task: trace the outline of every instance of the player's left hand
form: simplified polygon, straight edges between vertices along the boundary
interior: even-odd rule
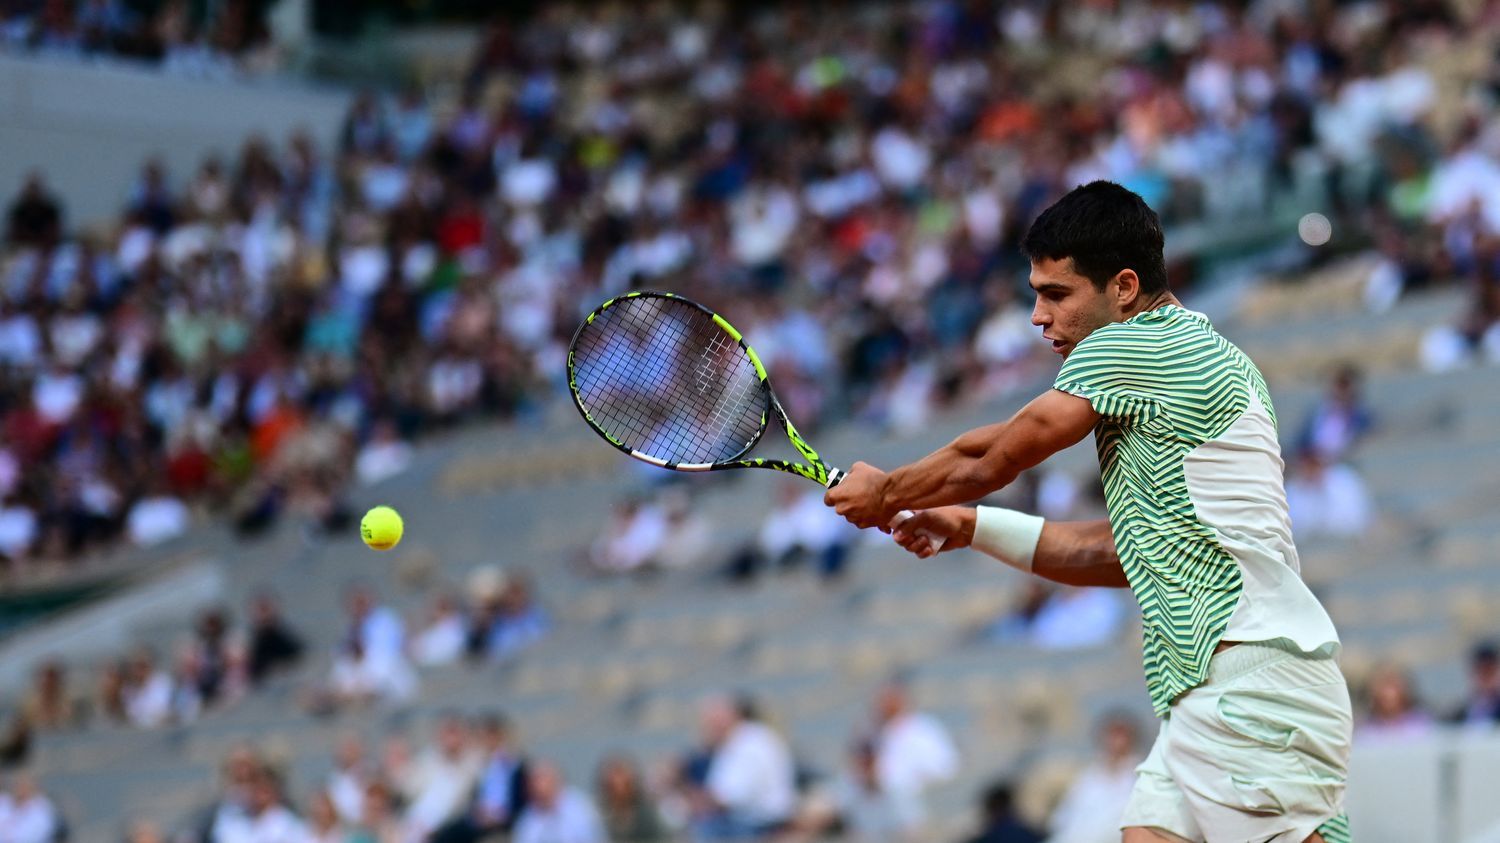
[[[900,508],[890,508],[883,499],[887,473],[864,462],[856,462],[848,471],[844,479],[825,494],[825,504],[834,508],[838,514],[856,526],[862,528],[875,527],[889,531],[889,525]]]

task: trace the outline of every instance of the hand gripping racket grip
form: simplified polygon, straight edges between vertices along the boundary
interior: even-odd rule
[[[936,536],[925,530],[918,533],[929,540],[935,554],[939,552],[946,542],[945,538]],[[829,470],[827,487],[831,488],[837,485],[847,476],[847,472],[835,468]],[[892,529],[915,514],[909,510],[902,510],[892,519],[889,525]]]

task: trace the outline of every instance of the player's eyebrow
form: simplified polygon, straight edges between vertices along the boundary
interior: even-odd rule
[[[1039,293],[1046,292],[1067,292],[1069,288],[1065,285],[1054,282],[1046,282],[1038,283],[1030,281],[1028,282],[1034,291]]]

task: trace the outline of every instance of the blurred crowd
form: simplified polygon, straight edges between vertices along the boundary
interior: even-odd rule
[[[528,575],[483,565],[472,570],[462,595],[444,589],[433,592],[429,608],[410,624],[363,582],[346,590],[344,632],[321,658],[310,660],[308,642],[284,616],[278,597],[267,591],[252,596],[247,607],[248,623],[237,627],[228,608],[214,607],[201,611],[190,633],[179,638],[168,660],[150,646],[139,646],[120,656],[86,668],[49,659],[36,667],[31,685],[12,701],[9,723],[0,735],[0,766],[20,767],[30,760],[38,735],[115,726],[145,729],[188,726],[208,711],[228,707],[289,672],[307,712],[319,716],[374,706],[391,711],[414,702],[425,669],[454,664],[501,665],[511,661],[549,633],[551,617],[534,595]],[[313,660],[327,671],[295,669]]]
[[[8,766],[26,761],[37,733],[73,731],[96,725],[124,725],[145,729],[192,723],[205,710],[230,705],[280,671],[299,662],[305,644],[282,616],[277,599],[268,592],[253,597],[249,606],[250,622],[242,628],[233,628],[229,611],[215,607],[201,612],[193,628],[165,661],[152,647],[139,646],[115,659],[106,660],[90,678],[79,682],[76,669],[54,659],[37,667],[33,680],[16,705],[0,755]]]
[[[806,841],[843,829],[862,840],[919,841],[929,819],[924,796],[931,786],[954,777],[961,759],[948,731],[934,718],[913,708],[904,683],[894,679],[877,692],[868,721],[856,725],[846,771],[808,770],[747,697],[713,696],[701,701],[698,741],[647,771],[635,759],[615,753],[601,758],[590,788],[569,782],[557,765],[527,754],[513,724],[498,712],[442,712],[433,718],[420,745],[405,731],[391,732],[374,745],[353,732],[340,737],[326,778],[302,783],[293,795],[277,758],[248,744],[234,748],[224,762],[219,796],[169,833],[152,820],[135,823],[125,836],[132,843],[152,841],[374,843],[468,843],[482,839],[507,839],[517,843],[652,843],[751,840]]]
[[[789,413],[804,429],[849,414],[896,433],[920,430],[938,406],[1010,389],[1046,362],[1030,325],[1018,237],[1035,213],[1070,184],[1104,176],[1145,194],[1170,225],[1254,216],[1313,181],[1365,214],[1385,214],[1377,186],[1397,166],[1386,141],[1423,131],[1443,89],[1421,62],[1495,17],[1461,19],[1442,2],[1282,3],[1017,3],[861,4],[848,9],[551,5],[532,18],[490,27],[456,96],[432,101],[422,90],[356,97],[335,150],[298,135],[280,146],[252,137],[233,160],[147,163],[115,224],[85,237],[68,227],[64,203],[35,175],[8,208],[0,286],[0,553],[11,560],[69,557],[125,536],[142,545],[177,536],[200,508],[226,512],[249,532],[290,511],[338,527],[348,482],[400,472],[411,436],[476,416],[526,416],[556,391],[564,344],[582,310],[628,287],[672,287],[728,311],[766,361]],[[1491,134],[1488,100],[1476,93],[1453,150],[1469,167],[1497,166],[1478,140]],[[10,14],[11,30],[46,31],[68,3]],[[1174,263],[1180,284],[1191,281],[1191,255]]]
[[[1389,743],[1417,740],[1435,733],[1441,723],[1449,723],[1476,733],[1490,731],[1500,726],[1500,645],[1493,641],[1481,641],[1472,647],[1468,667],[1468,688],[1461,702],[1446,708],[1423,697],[1410,671],[1399,663],[1387,662],[1376,665],[1363,685],[1363,716],[1356,719],[1356,741],[1366,744]]]
[[[274,4],[265,0],[230,0],[214,3],[198,3],[187,0],[8,0],[0,5],[0,49],[48,57],[83,58],[114,57],[151,63],[170,73],[210,78],[230,78],[240,70],[274,67],[266,10]]]
[[[517,725],[498,712],[441,711],[423,721],[421,729],[396,728],[371,741],[367,733],[342,734],[321,778],[290,781],[284,752],[247,743],[234,747],[224,760],[218,797],[176,821],[141,818],[124,833],[126,843],[418,843],[468,843],[483,839],[508,839],[516,843],[710,843],[730,840],[799,843],[833,838],[866,843],[915,843],[932,840],[932,790],[983,759],[964,758],[943,722],[915,706],[907,680],[895,676],[876,690],[867,718],[855,718],[842,769],[811,767],[768,716],[775,714],[747,696],[714,695],[701,700],[697,738],[649,765],[620,753],[602,752],[591,782],[571,781],[555,763],[526,752]],[[1014,779],[1000,778],[982,792],[973,815],[980,826],[967,843],[1110,843],[1119,839],[1113,818],[1123,810],[1150,738],[1144,718],[1116,710],[1100,716],[1090,757],[1037,758]],[[1469,690],[1452,709],[1438,710],[1417,697],[1408,674],[1393,665],[1377,666],[1362,686],[1355,736],[1362,745],[1410,740],[1431,733],[1441,721],[1488,732],[1500,726],[1500,649],[1486,641],[1472,649]],[[0,795],[0,834],[7,840],[48,843],[63,829],[63,817],[26,772],[17,772]]]

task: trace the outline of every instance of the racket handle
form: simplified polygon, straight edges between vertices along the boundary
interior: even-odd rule
[[[946,539],[932,534],[928,531],[922,530],[918,534],[928,539],[935,553],[939,552],[945,543]],[[891,521],[889,526],[893,529],[900,524],[915,514],[909,510],[903,510],[896,515]]]

